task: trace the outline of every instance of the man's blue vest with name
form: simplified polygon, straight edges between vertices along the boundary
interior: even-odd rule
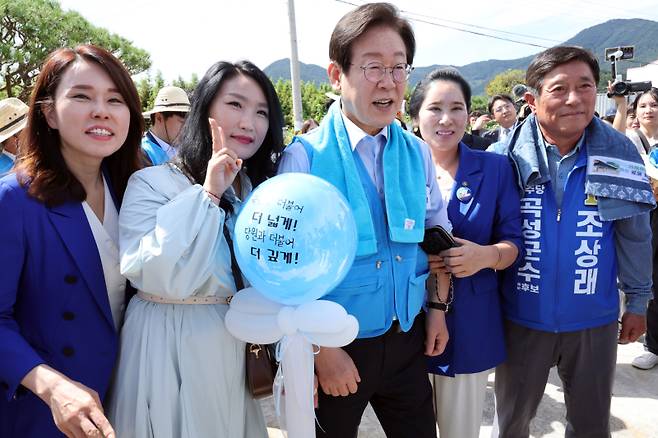
[[[386,332],[391,326],[395,317],[399,320],[400,327],[405,331],[409,330],[420,311],[425,297],[425,282],[428,276],[428,258],[416,243],[400,243],[392,241],[389,236],[384,201],[380,196],[356,150],[353,155],[369,204],[377,241],[377,253],[367,256],[357,257],[345,278],[337,287],[322,298],[341,304],[348,313],[356,317],[359,323],[359,332],[357,338],[366,338],[378,336]],[[302,140],[310,162],[313,156],[312,145]]]
[[[564,191],[562,206],[558,208],[551,182],[527,187],[521,201],[522,231],[524,242],[524,257],[518,265],[505,271],[503,289],[503,306],[506,318],[518,324],[538,330],[554,332],[568,332],[605,325],[618,319],[619,299],[616,284],[617,269],[613,222],[600,220],[596,198],[584,193],[587,160],[586,145],[582,144],[573,169],[569,173]]]

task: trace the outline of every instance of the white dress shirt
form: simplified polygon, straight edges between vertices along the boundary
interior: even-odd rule
[[[112,315],[116,331],[120,329],[125,309],[125,295],[126,279],[120,274],[119,263],[119,237],[118,214],[108,187],[107,182],[104,178],[104,217],[102,223],[85,200],[81,203],[94,237],[101,261]]]

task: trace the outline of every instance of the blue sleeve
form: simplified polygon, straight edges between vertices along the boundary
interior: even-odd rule
[[[0,383],[7,388],[6,394],[8,399],[12,398],[22,379],[32,368],[44,362],[21,334],[20,328],[14,317],[14,307],[17,301],[20,281],[26,256],[25,233],[23,227],[24,213],[21,207],[21,203],[15,191],[5,182],[0,181],[0,267],[2,267],[2,279],[0,283],[0,359]]]
[[[503,141],[499,141],[499,142],[492,143],[491,145],[487,147],[486,152],[490,152],[495,153],[501,155],[507,155],[508,153],[508,148],[509,144],[507,142]]]
[[[645,315],[648,300],[651,296],[652,278],[652,264],[653,258],[651,242],[651,230],[648,212],[625,219],[614,221],[615,243],[617,258],[619,287],[625,294],[627,312]]]
[[[299,141],[295,141],[286,147],[278,163],[277,174],[289,173],[291,172],[306,173],[310,173],[310,165],[308,156],[305,146]]]
[[[517,258],[513,265],[517,263],[523,256],[522,222],[520,210],[520,197],[512,165],[506,157],[500,157],[504,159],[499,160],[499,176],[495,220],[493,234],[493,243],[497,243],[504,240],[509,241],[517,247],[518,251]]]

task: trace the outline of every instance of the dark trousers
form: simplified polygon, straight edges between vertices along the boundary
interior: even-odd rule
[[[566,438],[599,438],[610,437],[609,419],[617,349],[617,322],[594,328],[564,333],[545,332],[524,327],[507,321],[505,327],[508,359],[495,370],[495,391],[499,438],[528,438],[530,421],[534,418],[545,389],[550,369],[555,365],[563,385],[567,424],[565,434]]]
[[[647,331],[645,339],[645,347],[654,354],[658,354],[658,213],[654,209],[651,213],[653,259],[653,298],[649,302],[646,315],[647,323]]]
[[[344,348],[356,365],[361,379],[357,392],[344,397],[327,395],[320,389],[318,403],[316,433],[317,437],[348,438],[356,438],[361,418],[368,402],[370,402],[388,438],[436,438],[435,416],[433,410],[431,387],[427,375],[427,366],[424,354],[424,343],[425,337],[424,318],[421,314],[415,321],[409,332],[401,332],[397,323],[385,334],[372,338],[358,339]]]

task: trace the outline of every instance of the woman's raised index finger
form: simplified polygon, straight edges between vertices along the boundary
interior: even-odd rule
[[[223,130],[220,128],[215,119],[209,117],[209,121],[212,141],[212,146],[213,154],[223,149],[225,142]]]

